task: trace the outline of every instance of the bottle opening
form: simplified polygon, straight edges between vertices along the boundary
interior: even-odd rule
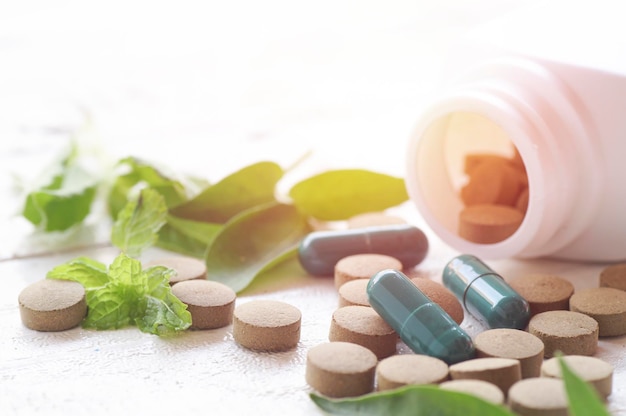
[[[416,164],[418,185],[429,213],[451,233],[473,243],[482,244],[494,244],[505,240],[515,233],[524,219],[529,196],[529,189],[525,166],[515,146],[503,128],[493,121],[479,113],[460,111],[443,115],[430,124],[419,140],[420,149],[415,154],[418,159]]]

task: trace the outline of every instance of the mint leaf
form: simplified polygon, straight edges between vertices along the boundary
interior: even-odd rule
[[[172,214],[180,218],[213,223],[223,223],[244,210],[262,204],[275,201],[274,193],[276,184],[280,180],[284,173],[280,166],[272,162],[261,162],[246,167],[228,176],[217,183],[207,188],[195,197],[171,210]]]
[[[95,289],[106,285],[109,281],[106,266],[98,261],[84,257],[80,257],[65,264],[59,265],[47,273],[47,278],[75,281],[83,285],[87,291]]]
[[[290,205],[275,203],[271,203],[249,209],[231,219],[215,238],[207,253],[206,260],[208,274],[211,279],[225,284],[232,288],[235,292],[239,292],[248,286],[253,279],[260,273],[280,261],[295,255],[295,249],[301,240],[310,230],[307,220],[296,208]]]
[[[123,293],[114,285],[110,284],[96,290],[87,291],[86,300],[88,307],[88,313],[83,323],[83,327],[88,328],[94,328],[99,330],[114,329],[125,327],[131,323],[131,305]]]
[[[198,258],[204,258],[208,247],[219,231],[223,228],[222,224],[211,223],[184,219],[172,215],[168,215],[166,224],[160,229],[158,239],[156,245],[164,249],[176,252]]]
[[[139,255],[143,249],[153,245],[157,241],[159,229],[165,224],[167,215],[167,209],[164,198],[156,191],[150,188],[144,188],[136,200],[129,201],[124,208],[119,214],[113,226],[111,238],[112,243],[130,256],[135,257]]]
[[[108,206],[111,216],[115,219],[126,204],[134,189],[138,187],[149,187],[155,190],[164,197],[167,207],[172,207],[184,202],[187,198],[185,187],[181,182],[168,176],[156,168],[136,158],[129,157],[121,160],[118,164],[121,169],[128,169],[128,172],[118,176],[112,186],[108,195]]]
[[[311,392],[310,396],[317,406],[329,414],[334,415],[366,415],[377,416],[381,415],[408,416],[456,416],[460,415],[467,416],[513,416],[515,415],[503,406],[497,405],[472,395],[460,392],[442,389],[437,386],[427,385],[410,385],[396,389],[377,392],[357,397],[337,399],[330,399]]]
[[[379,173],[358,169],[328,171],[304,180],[294,185],[289,192],[294,204],[304,213],[318,219],[327,221],[344,220],[352,216],[366,212],[381,211],[409,200],[403,179]]]
[[[568,403],[569,411],[572,416],[609,416],[609,413],[604,405],[597,392],[591,385],[583,380],[570,369],[563,358],[559,357],[559,363],[568,398]]]

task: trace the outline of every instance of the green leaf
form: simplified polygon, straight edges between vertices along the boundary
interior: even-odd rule
[[[128,301],[123,292],[120,292],[117,286],[109,284],[98,290],[88,291],[86,295],[86,300],[88,307],[88,313],[83,323],[84,328],[93,328],[101,330],[120,328],[127,326],[132,322],[131,315],[131,305]]]
[[[403,416],[456,416],[460,415],[467,416],[513,416],[514,414],[504,407],[494,404],[472,395],[454,391],[441,389],[437,386],[429,385],[412,385],[393,390],[378,392],[352,398],[332,399],[312,393],[309,395],[315,404],[326,412],[332,415]]]
[[[182,218],[199,221],[217,223],[224,223],[237,214],[252,207],[269,202],[275,201],[275,186],[284,174],[280,166],[272,162],[260,162],[244,168],[228,176],[212,186],[207,188],[194,198],[172,209],[171,213]]]
[[[165,224],[167,215],[167,209],[164,198],[156,191],[150,188],[144,188],[136,200],[129,201],[124,208],[119,214],[113,226],[111,237],[112,243],[130,256],[136,257],[146,248],[153,245],[157,241],[159,229]]]
[[[22,214],[28,220],[40,229],[46,232],[57,231],[63,231],[83,222],[89,213],[96,193],[97,181],[87,171],[76,165],[69,165],[66,161],[61,168],[61,172],[54,176],[48,184],[32,192],[27,195]]]
[[[572,416],[609,416],[609,413],[604,405],[597,392],[591,385],[583,380],[570,369],[563,358],[559,357],[558,359],[568,398],[569,411]]]
[[[172,215],[168,215],[166,224],[159,230],[159,237],[156,245],[162,248],[172,251],[198,258],[204,258],[208,247],[219,231],[223,228],[222,224],[209,223],[191,220],[187,220],[176,217]]]
[[[68,263],[57,266],[47,273],[47,278],[65,280],[69,280],[77,282],[83,285],[87,291],[101,287],[107,284],[109,280],[106,267],[105,265],[95,260],[84,257],[80,257],[73,260]]]
[[[165,199],[166,204],[168,208],[178,205],[187,199],[187,195],[184,185],[179,181],[169,177],[156,168],[136,158],[129,157],[121,160],[118,165],[122,168],[130,169],[129,172],[118,176],[114,182],[109,193],[107,202],[110,214],[115,220],[121,210],[125,207],[133,189],[137,187],[149,187],[160,193]]]
[[[299,242],[310,230],[307,220],[296,208],[290,205],[275,203],[270,203],[250,209],[238,215],[228,222],[215,239],[209,248],[206,259],[207,269],[209,278],[225,284],[232,288],[235,292],[239,292],[248,286],[253,279],[260,273],[280,261],[292,255]]]
[[[327,221],[344,220],[352,216],[365,212],[380,211],[400,204],[408,200],[408,196],[403,179],[379,173],[357,169],[349,170],[335,170],[322,173],[304,180],[293,186],[289,192],[294,204],[304,213],[313,217]]]

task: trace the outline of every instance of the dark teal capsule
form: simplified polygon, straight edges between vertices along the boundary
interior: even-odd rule
[[[385,321],[399,334],[404,343],[416,353],[429,355],[440,359],[450,364],[474,358],[475,351],[471,338],[439,305],[435,303],[420,290],[400,271],[388,269],[375,274],[368,283],[367,291],[370,304]]]
[[[480,320],[489,328],[502,328],[525,329],[530,317],[529,305],[527,301],[505,282],[503,278],[490,268],[477,257],[465,254],[452,259],[444,268],[442,280],[444,285],[453,292],[471,315]]]
[[[299,247],[298,254],[299,260],[303,268],[312,275],[325,276],[332,276],[337,262],[343,258],[351,255],[369,253],[384,254],[398,259],[402,264],[404,268],[410,268],[420,263],[426,255],[428,250],[428,240],[424,234],[419,228],[409,225],[391,225],[334,231],[318,231],[308,234],[302,241]]]

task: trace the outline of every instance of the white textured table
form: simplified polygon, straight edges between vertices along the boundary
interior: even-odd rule
[[[148,1],[95,3],[74,1],[18,3],[0,6],[0,192],[4,204],[0,209],[0,334],[0,414],[88,414],[188,412],[192,414],[260,414],[321,415],[309,398],[304,373],[306,349],[327,340],[331,316],[338,299],[331,281],[308,277],[296,269],[291,280],[259,283],[238,298],[238,304],[257,298],[282,299],[302,309],[302,338],[296,350],[281,354],[253,353],[234,344],[230,328],[210,331],[190,331],[172,339],[160,339],[133,328],[98,332],[79,328],[59,333],[38,333],[21,326],[16,297],[25,286],[42,278],[52,267],[82,254],[109,263],[118,251],[95,247],[51,255],[31,256],[65,244],[32,234],[32,227],[17,215],[22,200],[15,188],[15,176],[28,180],[66,143],[68,136],[90,118],[99,137],[93,139],[107,161],[131,154],[215,180],[251,162],[268,159],[287,166],[309,150],[312,154],[281,186],[285,189],[298,178],[330,168],[359,167],[404,176],[404,149],[417,115],[436,83],[447,44],[462,31],[520,5],[519,1],[391,1],[319,1],[305,4],[272,0],[223,2],[182,1],[173,6]],[[523,261],[505,260],[488,263],[507,278],[531,271],[554,272],[573,281],[577,289],[595,286],[603,265],[545,260]],[[609,406],[615,414],[626,413],[626,338],[601,339],[598,355],[616,366],[615,383]],[[431,234],[409,202],[395,210],[430,235],[431,251],[418,270],[438,281],[443,265],[456,253]],[[77,238],[84,244],[106,241],[106,225],[95,215]],[[469,318],[462,325],[473,335],[482,328]],[[145,261],[165,254],[153,248],[142,257]]]

